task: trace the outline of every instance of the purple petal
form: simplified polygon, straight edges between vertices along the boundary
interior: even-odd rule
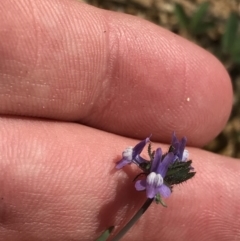
[[[147,185],[146,188],[146,193],[148,198],[154,198],[155,197],[157,193],[159,188],[157,188],[153,185]]]
[[[173,145],[174,149],[173,153],[178,156],[179,154],[179,149],[180,143],[178,143],[180,142],[176,143]]]
[[[179,159],[177,155],[174,155],[174,157],[173,162],[177,161]]]
[[[162,156],[162,152],[161,148],[158,148],[155,153],[154,158],[151,164],[150,172],[156,172],[158,166],[161,161]]]
[[[183,153],[186,145],[187,139],[186,137],[183,137],[181,141],[178,149],[178,153],[177,154],[180,160],[182,160],[183,156]]]
[[[139,155],[137,155],[133,161],[137,162],[135,163],[137,164],[146,163],[150,162],[146,160]]]
[[[158,189],[158,194],[159,192],[161,196],[166,198],[170,196],[171,192],[171,189],[167,186],[164,184],[162,184]]]
[[[176,161],[177,159],[182,160],[183,156],[183,153],[186,145],[187,139],[186,137],[183,137],[181,141],[178,140],[176,136],[175,131],[172,135],[172,139],[171,144],[174,148],[173,154],[174,153],[176,157],[175,160]]]
[[[116,169],[120,169],[126,165],[132,163],[127,160],[123,158],[122,160],[121,158],[121,160],[117,162]]]
[[[171,145],[175,147],[176,143],[177,145],[179,141],[178,140],[176,136],[175,132],[173,132],[172,137]]]
[[[174,157],[175,157],[173,153],[171,152],[167,154],[164,158],[162,162],[158,165],[156,173],[160,174],[163,178],[164,178],[167,172],[169,165],[173,163],[174,161]]]
[[[139,180],[135,183],[135,187],[137,191],[141,191],[146,189],[146,180]]]
[[[136,156],[140,154],[147,143],[151,141],[150,140],[151,134],[150,136],[136,145],[133,149],[133,158],[134,160]]]

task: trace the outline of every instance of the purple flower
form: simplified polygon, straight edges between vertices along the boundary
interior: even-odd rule
[[[171,193],[171,189],[166,185],[164,183],[164,179],[168,170],[169,165],[173,163],[174,159],[174,154],[171,152],[166,155],[162,161],[162,152],[160,148],[158,148],[155,153],[154,158],[151,165],[150,172],[146,179],[142,180],[138,180],[135,184],[135,188],[139,191],[145,190],[146,188],[146,193],[148,198],[153,198],[158,194],[159,194],[163,197],[169,197]]]
[[[189,154],[189,153],[185,148],[187,140],[187,138],[185,137],[182,138],[181,141],[178,140],[175,134],[175,132],[173,132],[172,136],[172,140],[171,145],[174,149],[173,152],[175,156],[175,157],[174,161],[178,160],[177,159],[181,161],[187,161]]]
[[[121,160],[117,162],[116,168],[119,169],[120,169],[126,165],[129,164],[134,163],[138,165],[142,164],[140,163],[148,162],[140,156],[140,154],[147,143],[150,142],[150,137],[152,136],[149,136],[149,137],[142,141],[137,144],[134,148],[132,147],[128,147],[124,150],[122,154],[122,158]]]

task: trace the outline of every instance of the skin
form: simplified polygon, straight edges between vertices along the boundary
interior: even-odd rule
[[[240,193],[239,184],[240,162],[232,158],[221,156],[198,149],[214,138],[223,128],[229,116],[232,103],[232,88],[228,74],[220,62],[209,53],[186,40],[148,22],[135,17],[101,10],[76,1],[66,0],[10,0],[0,2],[0,135],[0,240],[9,241],[72,240],[93,241],[109,226],[116,225],[116,233],[142,205],[146,197],[146,193],[135,191],[132,180],[140,172],[135,166],[128,166],[118,172],[114,168],[115,164],[121,157],[121,153],[127,146],[136,144],[139,139],[144,139],[152,132],[153,148],[162,147],[166,152],[172,131],[176,131],[178,138],[187,135],[190,155],[197,174],[192,180],[182,185],[176,186],[170,198],[165,200],[169,208],[153,204],[140,220],[124,238],[125,241],[190,240],[240,240]]]

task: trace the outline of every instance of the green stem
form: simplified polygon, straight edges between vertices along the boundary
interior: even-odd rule
[[[138,220],[144,213],[149,207],[153,201],[155,199],[149,199],[149,197],[140,209],[133,217],[120,231],[112,240],[113,241],[119,241]]]

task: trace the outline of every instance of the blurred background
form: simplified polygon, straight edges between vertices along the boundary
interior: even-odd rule
[[[229,120],[225,128],[219,136],[205,147],[207,150],[229,156],[240,158],[240,0],[162,0],[82,0],[97,7],[114,11],[121,12],[137,16],[148,20],[188,39],[203,47],[215,55],[224,65],[228,71],[232,81],[234,93],[233,109]]]

